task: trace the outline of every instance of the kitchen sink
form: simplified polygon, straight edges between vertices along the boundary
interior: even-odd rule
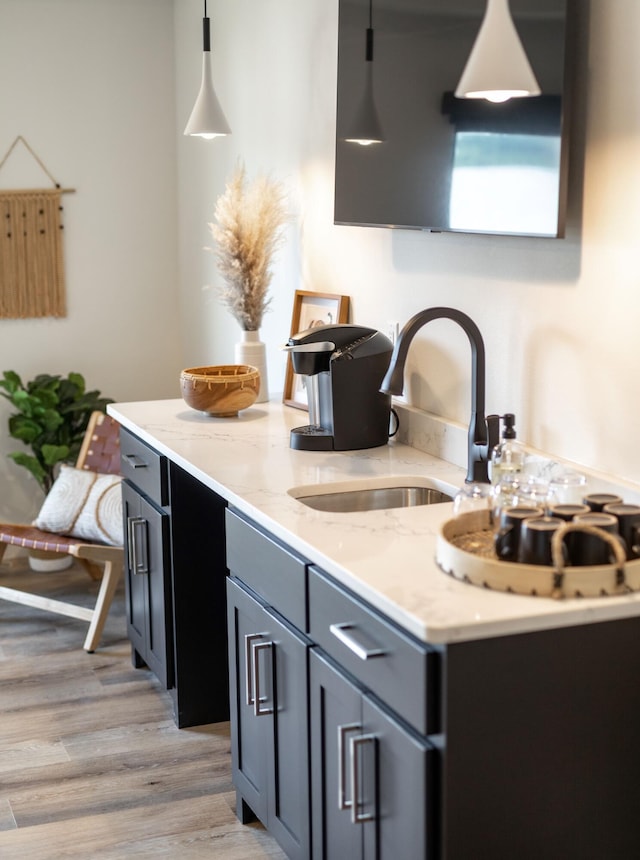
[[[370,481],[356,481],[303,486],[290,489],[288,493],[305,505],[316,510],[335,513],[362,512],[414,506],[438,504],[452,501],[453,496],[458,490],[454,487],[439,480],[412,476],[396,476]]]

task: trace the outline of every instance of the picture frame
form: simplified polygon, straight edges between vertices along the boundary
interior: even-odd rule
[[[343,295],[300,290],[296,290],[294,296],[290,336],[314,326],[348,322],[350,297]],[[283,403],[290,406],[308,411],[307,393],[304,384],[304,377],[294,373],[290,354],[287,359]]]

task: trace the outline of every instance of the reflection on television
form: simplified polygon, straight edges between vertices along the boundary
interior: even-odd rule
[[[449,225],[452,230],[556,236],[558,221],[558,178],[559,138],[544,139],[531,135],[462,132],[456,135],[450,198]]]
[[[335,222],[339,224],[403,227],[417,229],[557,237],[563,235],[566,203],[569,93],[565,82],[566,19],[573,0],[510,0],[511,13],[541,87],[542,95],[495,104],[485,100],[455,99],[453,92],[481,22],[486,0],[372,0],[376,48],[373,62],[366,70],[362,48],[363,32],[368,22],[369,0],[340,0],[338,63]],[[371,74],[377,108],[385,133],[385,141],[367,148],[345,141],[342,134],[361,99],[366,74]]]

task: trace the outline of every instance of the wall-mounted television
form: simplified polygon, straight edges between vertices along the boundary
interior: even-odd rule
[[[487,0],[371,0],[339,0],[339,14],[335,192],[335,224],[382,226],[423,230],[556,237],[564,236],[567,188],[570,91],[568,21],[574,0],[510,0],[511,15],[541,89],[540,96],[513,99],[497,104],[485,100],[456,98],[454,92],[481,24]],[[366,74],[371,73],[373,94],[385,141],[365,146],[344,140],[366,87]],[[366,34],[371,20],[374,37],[372,62],[366,62]]]

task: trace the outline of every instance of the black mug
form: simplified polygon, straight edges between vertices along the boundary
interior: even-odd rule
[[[607,504],[602,512],[615,516],[618,522],[619,533],[624,540],[626,545],[627,558],[628,560],[640,557],[640,505],[620,503],[621,504]]]
[[[517,561],[521,528],[523,521],[533,517],[542,517],[544,513],[542,507],[530,506],[514,506],[501,509],[498,528],[494,536],[494,545],[497,557],[502,560]]]
[[[552,566],[552,539],[555,532],[566,524],[564,520],[556,517],[543,516],[527,518],[521,523],[518,554],[518,562],[527,564]]]
[[[591,509],[585,504],[564,503],[560,504],[552,505],[550,509],[550,516],[568,522],[572,521],[575,516],[583,514],[587,514],[591,512]]]
[[[572,534],[572,540],[568,548],[570,563],[577,566],[594,565],[606,565],[612,562],[612,549],[606,541],[596,535],[577,531]],[[596,527],[616,537],[621,543],[626,551],[626,545],[619,534],[618,520],[612,514],[599,512],[579,515],[574,518],[573,522],[580,525]]]
[[[550,516],[561,519],[566,522],[571,522],[575,516],[583,514],[588,514],[592,511],[586,504],[568,503],[552,505],[550,512]],[[570,557],[571,547],[575,533],[571,532],[564,537],[563,546],[563,551],[565,555],[565,560]]]
[[[583,503],[587,505],[592,512],[602,512],[605,506],[609,504],[621,504],[624,500],[619,496],[614,494],[604,493],[595,493],[587,495],[583,499]]]

